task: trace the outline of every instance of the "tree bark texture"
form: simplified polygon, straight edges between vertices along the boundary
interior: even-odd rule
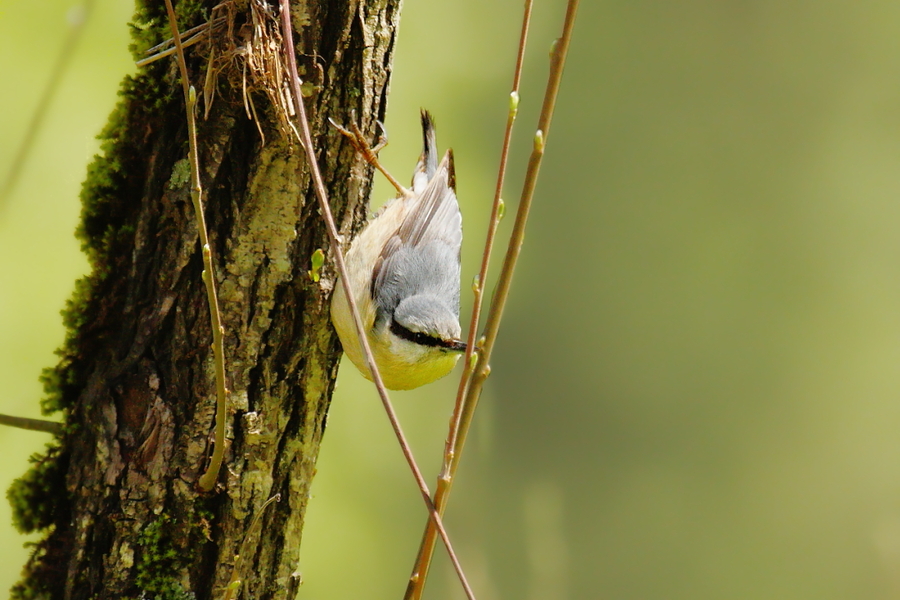
[[[94,160],[83,189],[83,221],[79,231],[94,271],[79,283],[65,314],[70,329],[58,366],[45,372],[45,409],[66,412],[66,431],[9,492],[22,529],[46,531],[13,596],[75,600],[118,598],[222,598],[228,592],[244,598],[293,598],[298,584],[297,560],[304,514],[341,350],[329,320],[329,300],[336,276],[328,259],[317,282],[307,273],[317,248],[332,256],[303,155],[279,101],[289,94],[280,46],[277,1],[251,0],[219,4],[184,1],[176,5],[181,31],[218,18],[205,40],[187,49],[190,77],[200,96],[198,139],[205,208],[224,322],[228,396],[226,456],[216,492],[202,495],[196,486],[212,448],[215,396],[209,311],[201,275],[203,268],[188,174],[185,109],[174,56],[154,62],[124,82],[121,101],[103,135],[103,155]],[[375,136],[375,119],[383,121],[400,0],[305,0],[292,6],[292,23],[314,140],[334,212],[344,234],[351,235],[364,218],[372,171],[326,120],[346,123],[355,117],[365,133]],[[141,50],[171,37],[162,1],[137,8],[134,46]],[[264,511],[254,533],[248,528],[264,502],[276,493],[282,498]],[[212,105],[204,119],[204,100]]]

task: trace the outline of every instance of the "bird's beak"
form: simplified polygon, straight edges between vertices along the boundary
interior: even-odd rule
[[[449,350],[459,352],[465,352],[467,348],[466,342],[459,340],[448,340],[445,347]]]

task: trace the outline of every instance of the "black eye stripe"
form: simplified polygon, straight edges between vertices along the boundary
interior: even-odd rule
[[[395,335],[401,338],[420,345],[460,351],[465,350],[465,345],[455,340],[447,341],[419,332],[414,332],[401,325],[395,320],[392,319],[390,327],[391,332]]]
[[[421,345],[435,347],[441,347],[445,345],[444,341],[425,334],[420,332],[414,332],[396,322],[398,321],[392,320],[390,328],[392,333],[399,337]]]

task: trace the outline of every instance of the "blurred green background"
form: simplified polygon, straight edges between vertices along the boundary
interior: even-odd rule
[[[900,598],[900,5],[894,2],[583,2],[524,250],[486,392],[446,521],[479,600],[770,598],[792,599]],[[14,195],[0,212],[0,411],[37,417],[38,375],[63,339],[59,311],[86,264],[73,237],[80,181],[123,74],[133,69],[126,49],[129,2],[99,0]],[[437,116],[439,145],[454,147],[465,223],[464,314],[469,310],[468,284],[476,269],[496,169],[521,13],[521,1],[411,0],[404,5],[387,125],[392,141],[381,158],[403,180],[419,152],[417,109],[424,105]],[[313,490],[300,563],[306,600],[401,597],[426,515],[372,388],[348,364],[342,370]],[[0,56],[5,82],[0,97],[0,174],[6,171],[64,37],[70,2],[17,3],[0,1]],[[536,6],[506,200],[513,213],[547,70],[547,52],[560,27],[564,3],[554,0]],[[393,397],[417,455],[433,486],[455,384],[450,380]],[[0,486],[5,489],[43,442],[41,434],[0,429]],[[26,554],[1,501],[0,590],[13,584]],[[463,597],[441,552],[426,597],[453,600]],[[378,183],[375,203],[389,196],[389,186]]]

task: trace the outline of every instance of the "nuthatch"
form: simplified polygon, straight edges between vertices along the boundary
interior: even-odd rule
[[[386,388],[398,390],[412,389],[448,375],[467,346],[460,339],[459,309],[460,289],[460,253],[462,237],[462,220],[455,192],[455,177],[452,151],[448,149],[439,165],[434,127],[430,114],[423,110],[421,114],[424,148],[414,171],[411,191],[396,184],[401,194],[382,208],[355,239],[345,257],[348,280],[378,368]],[[338,280],[331,304],[331,317],[346,354],[366,378],[371,379],[342,284]],[[377,168],[384,171],[356,129],[355,135],[342,130]]]

